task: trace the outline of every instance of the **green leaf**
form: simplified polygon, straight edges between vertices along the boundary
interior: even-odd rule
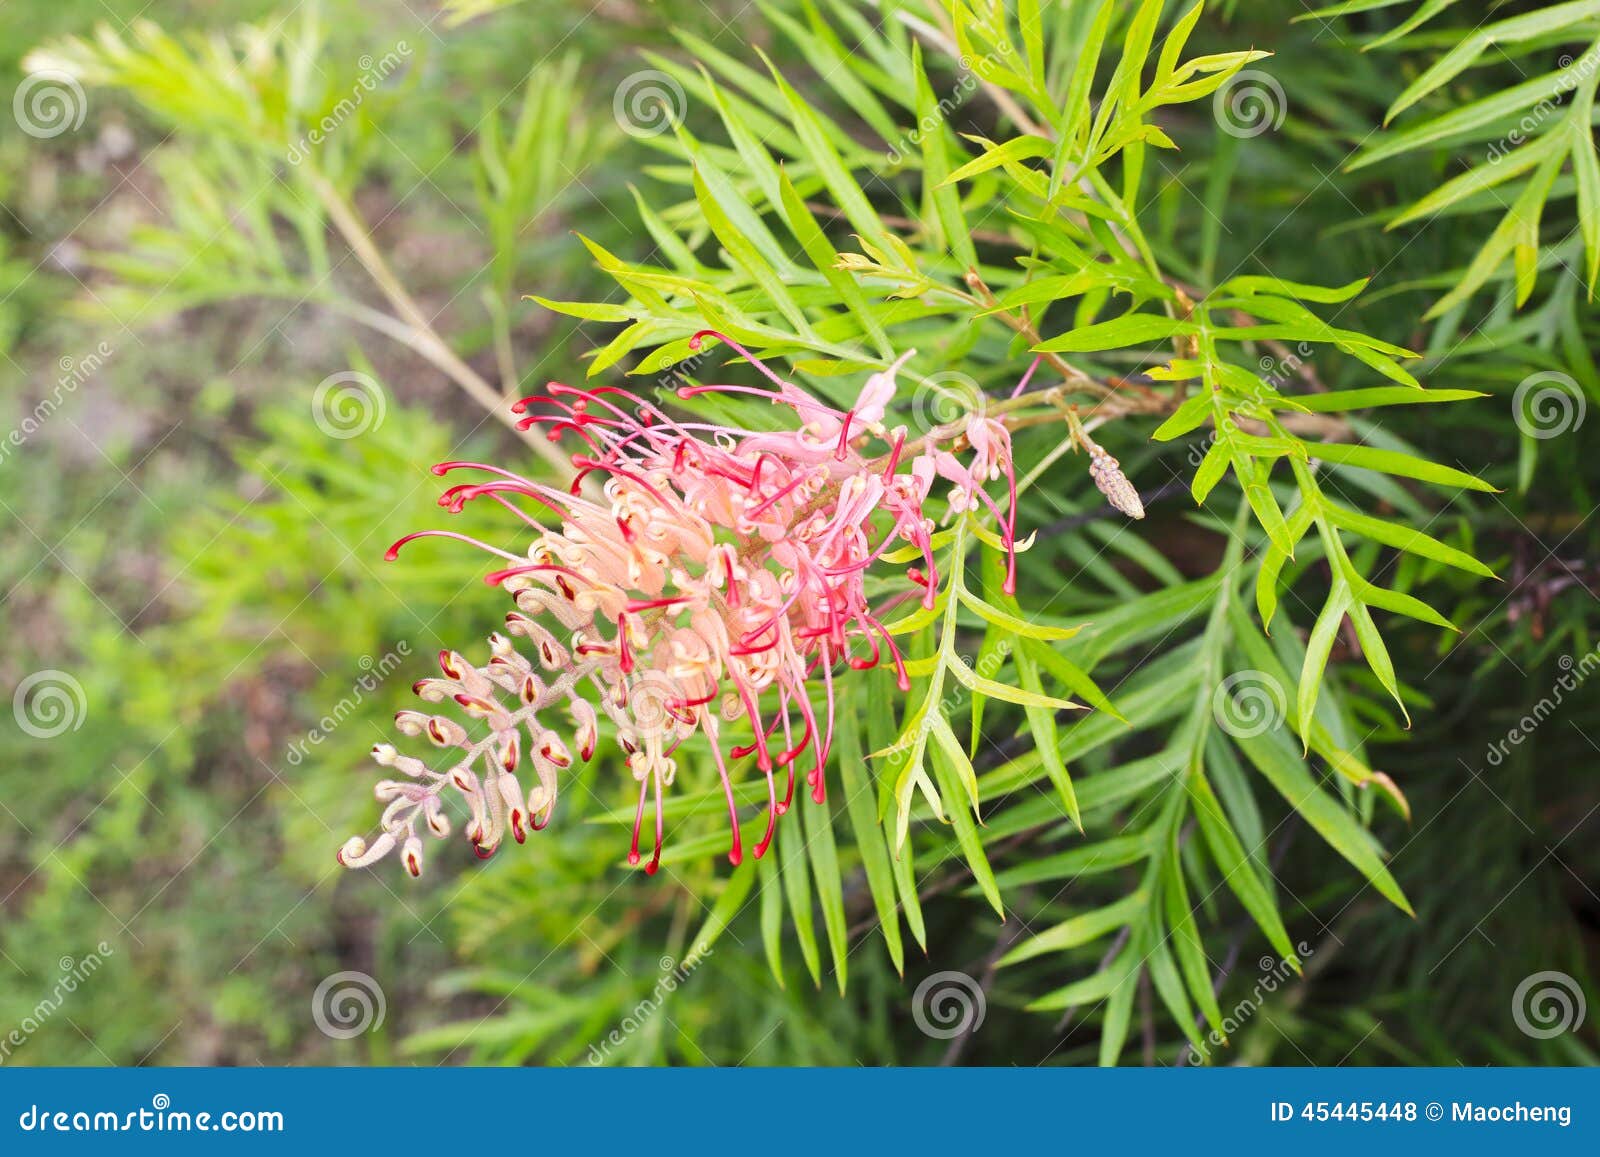
[[[1140,888],[1112,904],[1073,916],[1023,941],[1005,954],[998,963],[1000,967],[1006,967],[1051,952],[1063,951],[1090,943],[1133,922],[1143,914],[1149,899],[1147,892]]]
[[[780,825],[768,855],[776,855],[784,889],[803,959],[815,985],[821,985],[820,955],[814,928],[813,903],[804,837],[797,825]]]
[[[1452,486],[1492,493],[1497,492],[1495,487],[1470,474],[1396,451],[1385,450],[1365,445],[1338,443],[1319,443],[1311,449],[1313,456],[1327,462],[1413,478],[1443,486]]]
[[[1033,352],[1089,352],[1121,348],[1196,333],[1198,328],[1193,323],[1152,314],[1134,313],[1109,321],[1086,326],[1033,346]]]
[[[986,621],[1013,634],[1043,641],[1053,641],[1069,639],[1077,635],[1082,627],[1062,628],[1033,623],[992,605],[962,586],[957,591],[962,604]]]
[[[1352,604],[1350,588],[1341,576],[1335,575],[1330,596],[1319,614],[1306,643],[1306,651],[1297,689],[1297,730],[1303,736],[1309,734],[1309,729],[1324,672],[1343,617]]]
[[[923,68],[920,44],[915,44],[913,51],[913,71],[916,78],[916,96],[919,125],[924,126],[921,136],[924,182],[946,245],[963,268],[977,268],[978,260],[957,191],[946,183],[950,168],[943,119]]]
[[[1240,844],[1200,766],[1196,764],[1189,769],[1186,781],[1196,820],[1212,858],[1222,873],[1224,881],[1266,936],[1276,952],[1298,972],[1299,962],[1273,899],[1258,875],[1256,866]]]
[[[1370,279],[1364,278],[1336,287],[1326,287],[1291,281],[1269,276],[1244,275],[1232,278],[1218,288],[1218,293],[1235,293],[1247,296],[1258,293],[1266,293],[1298,300],[1327,304],[1337,304],[1353,299],[1365,288]]]
[[[808,102],[793,89],[763,51],[757,47],[756,51],[768,68],[783,97],[796,133],[807,154],[839,206],[862,237],[878,248],[886,250],[891,247],[888,233],[857,181],[851,176],[821,127],[821,121]]]
[[[1329,502],[1326,506],[1327,515],[1334,524],[1361,536],[1454,567],[1489,578],[1496,577],[1491,569],[1468,554],[1416,530],[1369,516]]]
[[[1033,693],[1021,688],[1013,687],[979,675],[956,654],[948,659],[947,667],[962,684],[977,693],[1023,706],[1030,706],[1055,710],[1084,710],[1083,705],[1051,696]]]
[[[1341,803],[1321,788],[1282,731],[1272,730],[1259,734],[1244,734],[1235,737],[1236,743],[1257,769],[1305,820],[1338,852],[1364,875],[1380,893],[1409,915],[1414,915],[1412,908],[1375,849],[1373,838]]]
[[[746,864],[733,870],[726,878],[720,895],[691,943],[690,956],[697,958],[708,953],[742,907],[756,879],[756,870],[752,865]]]
[[[755,866],[759,881],[760,923],[764,952],[770,971],[780,987],[787,987],[783,972],[781,947],[783,924],[783,894],[778,872],[776,856],[766,855],[757,860]]]
[[[884,833],[878,821],[866,768],[855,697],[841,696],[835,736],[839,772],[846,810],[885,943],[897,972],[904,974],[903,947],[896,904],[894,878]]]
[[[942,185],[950,186],[1000,166],[1035,157],[1047,155],[1050,150],[1049,142],[1035,136],[1020,136],[1000,145],[981,137],[968,137],[986,149],[981,155],[958,167],[943,179]]]
[[[825,798],[823,802],[802,801],[799,810],[803,813],[807,847],[816,884],[839,992],[845,994],[847,977],[848,933],[844,904],[843,888],[833,827],[831,803]]]
[[[1394,100],[1385,116],[1385,124],[1427,95],[1446,84],[1468,68],[1491,46],[1498,47],[1524,42],[1552,32],[1560,32],[1580,21],[1600,16],[1600,0],[1573,0],[1493,23],[1479,25],[1419,76]]]
[[[934,746],[930,756],[941,791],[948,795],[968,794],[972,803],[972,813],[963,807],[952,806],[948,817],[966,861],[982,893],[999,916],[1005,919],[1005,908],[981,838],[974,820],[978,802],[978,793],[975,773],[965,752],[945,721],[941,718],[932,728]]]
[[[1436,389],[1420,390],[1408,387],[1373,387],[1316,394],[1297,395],[1294,400],[1304,410],[1317,413],[1340,412],[1386,406],[1440,403],[1468,400],[1488,396],[1480,391],[1457,389]]]
[[[1183,871],[1175,831],[1162,862],[1160,878],[1168,925],[1171,930],[1171,942],[1190,994],[1195,1000],[1213,1031],[1221,1035],[1223,1026],[1222,1015],[1217,1002],[1205,953],[1194,919],[1183,878]]]

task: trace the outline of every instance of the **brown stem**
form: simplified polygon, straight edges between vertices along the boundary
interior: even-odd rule
[[[358,213],[325,176],[313,170],[306,176],[338,232],[398,315],[398,321],[405,326],[403,342],[435,365],[492,415],[518,433],[522,440],[549,463],[563,470],[569,466],[566,456],[539,434],[517,429],[518,417],[511,412],[508,400],[464,360],[438,335],[431,322],[380,253]],[[394,334],[392,327],[376,326]]]

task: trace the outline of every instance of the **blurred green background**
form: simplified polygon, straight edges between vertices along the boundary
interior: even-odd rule
[[[866,928],[845,997],[794,970],[780,989],[761,958],[752,913],[663,998],[656,986],[707,913],[692,884],[622,872],[616,833],[572,810],[528,846],[482,867],[439,854],[420,883],[389,870],[344,874],[333,850],[373,821],[365,755],[434,653],[491,631],[503,609],[470,568],[427,562],[384,568],[383,548],[436,513],[431,462],[476,450],[505,460],[518,445],[418,354],[361,327],[347,312],[376,289],[319,218],[296,220],[293,189],[255,194],[246,164],[223,148],[192,146],[109,89],[89,90],[81,123],[44,135],[0,116],[0,424],[25,435],[0,456],[0,687],[52,700],[65,716],[29,731],[0,716],[0,1032],[29,1023],[5,1064],[586,1063],[766,1064],[1081,1063],[1094,1057],[1094,1036],[992,992],[988,1027],[955,1055],[915,1026],[910,995],[922,977],[949,968],[983,975],[995,935],[976,928],[982,903],[956,890],[928,903],[929,957],[914,953],[902,980]],[[1471,530],[1507,582],[1464,597],[1466,636],[1439,644],[1436,669],[1402,672],[1433,704],[1377,751],[1417,816],[1392,867],[1419,909],[1414,922],[1353,896],[1356,880],[1278,846],[1274,862],[1300,903],[1290,930],[1315,945],[1309,977],[1273,990],[1221,1060],[1251,1063],[1590,1063],[1595,1022],[1550,1044],[1514,1031],[1510,1006],[1519,981],[1546,967],[1592,977],[1600,935],[1596,714],[1597,688],[1494,765],[1484,753],[1554,682],[1560,657],[1592,651],[1600,551],[1590,513],[1599,476],[1590,429],[1545,448],[1525,490],[1487,504]],[[660,156],[614,124],[613,96],[647,49],[680,54],[673,27],[738,54],[751,38],[783,51],[757,11],[733,0],[439,6],[419,0],[328,0],[319,7],[315,82],[343,92],[390,51],[405,59],[340,134],[336,176],[417,304],[481,376],[499,373],[498,341],[515,344],[523,383],[578,377],[603,335],[520,300],[521,294],[600,301],[610,285],[572,229],[625,256],[649,250],[629,189]],[[1295,118],[1271,141],[1185,138],[1186,183],[1202,187],[1209,149],[1243,150],[1219,245],[1226,256],[1254,245],[1330,284],[1384,267],[1386,285],[1429,284],[1482,241],[1481,220],[1418,234],[1350,227],[1361,215],[1430,187],[1438,175],[1417,171],[1391,191],[1321,177],[1333,136],[1374,115],[1395,84],[1315,25],[1287,25],[1299,4],[1236,5],[1225,40],[1274,48],[1295,80]],[[154,19],[170,34],[300,26],[307,13],[273,0],[3,0],[0,73],[13,93],[24,53],[57,37]],[[1592,383],[1587,334],[1548,343],[1506,312],[1478,338],[1448,383],[1497,390],[1553,365]],[[311,402],[320,383],[351,369],[383,384],[384,419],[356,439],[329,438]],[[317,985],[347,970],[374,977],[384,997],[382,1025],[345,1040],[311,1014]],[[1526,453],[1503,406],[1404,431],[1508,463]],[[513,198],[484,199],[483,138],[492,123],[508,151],[527,101],[545,118],[527,148],[541,155]],[[1149,208],[1180,234],[1214,231],[1197,202],[1168,184]],[[1264,947],[1244,919],[1217,963],[1250,975]],[[42,1017],[41,1004],[92,957],[97,965]],[[166,252],[154,227],[189,238]],[[1414,292],[1390,320],[1422,312]]]

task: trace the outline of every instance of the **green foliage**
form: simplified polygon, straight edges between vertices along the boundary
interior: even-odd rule
[[[1019,134],[999,142],[974,136],[975,156],[934,105],[923,50],[903,23],[872,30],[850,58],[826,54],[839,35],[817,7],[777,25],[805,57],[840,62],[817,79],[861,119],[851,128],[827,116],[774,66],[767,77],[715,53],[699,52],[701,72],[658,61],[715,108],[728,144],[719,146],[678,124],[673,151],[682,163],[658,174],[693,197],[654,209],[672,235],[673,265],[627,264],[601,252],[601,266],[630,297],[620,306],[549,304],[586,318],[629,322],[590,363],[594,374],[640,353],[632,374],[657,374],[691,356],[690,336],[707,323],[818,378],[887,363],[898,348],[925,351],[906,367],[928,383],[955,369],[985,380],[1019,354],[1041,355],[1065,394],[1086,395],[1093,415],[1170,415],[1153,432],[1158,441],[1212,430],[1191,490],[1202,504],[1229,470],[1268,542],[1254,569],[1263,627],[1274,617],[1285,565],[1326,561],[1332,581],[1305,646],[1283,658],[1257,636],[1259,664],[1223,662],[1240,622],[1224,613],[1243,557],[1241,525],[1212,595],[1217,601],[1199,683],[1171,689],[1193,703],[1169,757],[1181,791],[1130,803],[1163,819],[1143,840],[1150,854],[1138,890],[1105,909],[1125,919],[1089,920],[1090,937],[1072,917],[1041,944],[1072,949],[1121,928],[1125,950],[1082,989],[1109,1001],[1103,1061],[1117,1058],[1131,996],[1147,967],[1177,1020],[1210,994],[1204,968],[1186,968],[1187,992],[1162,954],[1188,904],[1170,902],[1168,850],[1193,813],[1215,866],[1285,959],[1294,956],[1276,904],[1246,864],[1239,835],[1204,778],[1212,758],[1253,767],[1384,895],[1410,910],[1359,821],[1317,785],[1317,772],[1281,742],[1246,743],[1247,765],[1210,751],[1213,691],[1240,665],[1299,692],[1292,728],[1345,781],[1363,787],[1375,774],[1316,717],[1336,633],[1347,616],[1378,684],[1400,703],[1401,685],[1372,613],[1375,608],[1449,628],[1449,621],[1415,596],[1371,582],[1372,552],[1350,551],[1345,533],[1485,575],[1470,554],[1326,495],[1316,472],[1376,471],[1456,489],[1493,490],[1472,475],[1395,449],[1303,438],[1289,428],[1298,417],[1406,403],[1421,385],[1400,363],[1412,350],[1326,321],[1313,309],[1350,302],[1366,281],[1331,290],[1254,274],[1230,278],[1200,294],[1165,274],[1135,212],[1147,150],[1176,146],[1150,119],[1156,110],[1207,96],[1263,53],[1241,52],[1182,59],[1199,7],[1178,21],[1154,58],[1160,3],[1144,3],[1125,26],[1121,54],[1103,87],[1093,79],[1114,12],[1106,4],[1068,67],[1053,68],[1032,12],[1022,11],[1016,28],[1001,5],[950,8],[952,44]],[[1063,693],[1098,695],[1102,706],[1128,716],[1123,697],[1108,700],[1069,658],[1072,645],[1031,626],[1026,597],[1014,613],[986,605],[962,580],[979,524],[963,516],[944,539],[949,585],[933,608],[910,615],[892,630],[912,636],[907,669],[919,678],[892,744],[878,751],[881,804],[894,850],[904,846],[918,793],[996,912],[1007,908],[987,854],[1006,813],[979,828],[984,782],[948,716],[953,688],[978,727],[1020,729],[1053,753],[1030,764],[1054,783],[1065,819],[1082,820],[1062,752],[1094,722],[1061,728],[1054,713],[1078,706],[1048,693],[1039,655],[1055,654]],[[1325,345],[1400,387],[1300,400],[1246,367],[1273,341],[1319,358]],[[964,611],[985,624],[976,653],[1015,668],[1015,676],[979,675],[961,655]],[[1176,385],[1131,402],[1111,384],[1117,363],[1148,367],[1148,379]],[[810,198],[852,231],[859,253],[831,244]],[[896,899],[883,875],[872,885],[876,910],[889,911]],[[995,771],[1013,791],[1033,780],[1010,765]],[[1301,428],[1343,438],[1349,429],[1338,419]],[[891,227],[868,186],[897,200]],[[979,228],[1002,233],[978,252],[972,237]],[[1102,653],[1123,650],[1125,640],[1101,636]],[[1295,496],[1288,514],[1278,494],[1287,483]],[[1007,960],[1044,951],[1024,943]],[[996,709],[1024,708],[1014,725]],[[1071,602],[1070,591],[1033,596]]]
[[[1446,49],[1391,102],[1384,116],[1384,126],[1430,98],[1441,113],[1407,127],[1382,133],[1348,163],[1351,170],[1443,146],[1466,167],[1387,221],[1389,229],[1445,214],[1505,213],[1469,264],[1451,279],[1454,287],[1431,307],[1428,317],[1436,317],[1466,303],[1492,280],[1504,280],[1509,257],[1517,306],[1528,302],[1540,270],[1553,262],[1582,261],[1592,299],[1600,265],[1600,163],[1592,133],[1596,84],[1600,82],[1600,37],[1595,36],[1600,4],[1571,0],[1526,13],[1485,20],[1440,34]],[[1529,62],[1535,74],[1509,88],[1482,87],[1465,101],[1454,93],[1445,101],[1447,87],[1482,64],[1491,49],[1497,62]],[[1399,50],[1454,4],[1420,2],[1412,15],[1363,45],[1364,50]],[[1548,204],[1574,200],[1579,230],[1558,219],[1554,230],[1543,229]],[[1340,4],[1306,16],[1345,14],[1379,6],[1369,2]],[[1540,73],[1538,61],[1552,49],[1567,46],[1555,70]],[[1546,233],[1557,239],[1543,244]]]
[[[320,7],[210,37],[136,25],[48,44],[34,56],[148,122],[160,207],[124,233],[96,231],[70,326],[161,326],[222,333],[248,308],[254,347],[214,358],[213,381],[179,405],[196,432],[154,460],[113,457],[151,496],[39,486],[40,471],[75,476],[57,444],[0,464],[0,493],[23,527],[72,526],[70,550],[8,530],[6,626],[23,639],[14,674],[51,666],[80,672],[92,711],[70,745],[6,736],[7,793],[49,820],[3,849],[21,1016],[61,955],[108,936],[120,984],[158,996],[144,1005],[93,995],[94,1047],[114,1060],[309,1059],[641,1064],[1118,1061],[1593,1061],[1588,1044],[1494,1032],[1518,976],[1557,965],[1586,976],[1566,877],[1593,877],[1593,857],[1574,847],[1525,876],[1593,802],[1525,754],[1486,769],[1483,754],[1562,657],[1591,651],[1593,463],[1503,405],[1532,374],[1555,374],[1600,403],[1591,299],[1600,253],[1592,112],[1600,8],[1583,1],[1479,20],[1449,2],[1181,7],[1150,0],[764,3],[715,40],[697,7],[651,15],[678,30],[631,60],[589,26],[555,59],[528,59],[552,6],[466,0],[439,41],[328,20]],[[367,690],[362,674],[404,642],[411,657],[473,644],[504,610],[467,565],[435,546],[384,565],[383,546],[436,518],[434,460],[551,451],[479,422],[537,380],[583,371],[715,420],[767,428],[769,407],[669,388],[741,370],[710,365],[689,339],[717,328],[836,401],[908,350],[894,423],[920,437],[975,409],[1011,424],[1018,455],[1020,564],[1013,594],[991,516],[935,506],[939,590],[888,624],[905,653],[909,693],[885,670],[849,673],[824,805],[798,804],[766,858],[727,870],[721,787],[704,744],[684,746],[660,878],[627,873],[621,854],[634,813],[620,751],[606,747],[532,846],[413,888],[376,873],[339,884],[331,850],[371,812],[352,772],[424,664],[408,660]],[[372,970],[389,992],[390,1026],[337,1045],[303,1024],[307,990],[339,966]],[[946,1044],[916,1031],[908,982],[948,968],[981,976],[994,1029]],[[318,424],[310,383],[348,365],[388,400],[384,420],[346,440]],[[628,141],[618,77],[646,66],[683,91],[667,132]],[[1224,122],[1228,94],[1267,73],[1282,80],[1292,113],[1282,131],[1241,137]],[[1104,505],[1081,455],[1089,430],[1118,458],[1151,515],[1130,523]],[[1298,981],[1238,1025],[1235,1000],[1263,952]],[[51,361],[56,340],[25,295],[0,330]],[[26,1059],[98,1059],[59,1021],[38,1037]],[[151,350],[118,364],[119,383],[183,371]],[[1539,737],[1564,768],[1593,753],[1553,722]],[[766,785],[746,773],[734,790],[754,840]],[[1528,936],[1507,897],[1531,878],[1542,931]],[[393,40],[396,68],[370,89],[355,64]],[[407,258],[413,235],[471,268]],[[1515,951],[1496,958],[1474,936],[1486,921]],[[1435,1017],[1436,985],[1464,1011]]]

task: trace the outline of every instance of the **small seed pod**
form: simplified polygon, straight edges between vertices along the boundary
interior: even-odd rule
[[[1146,513],[1136,489],[1123,473],[1117,460],[1096,445],[1091,452],[1090,469],[1091,478],[1112,507],[1133,519],[1143,519]]]

